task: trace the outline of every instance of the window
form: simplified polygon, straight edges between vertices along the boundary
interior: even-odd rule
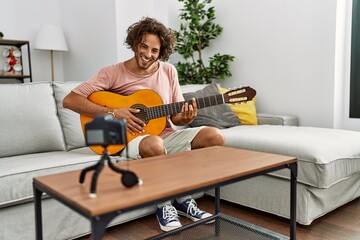
[[[350,78],[350,118],[360,118],[360,0],[353,0],[353,5],[352,26],[351,49],[351,57]]]

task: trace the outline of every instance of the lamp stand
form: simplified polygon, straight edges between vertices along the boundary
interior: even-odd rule
[[[52,80],[54,83],[54,63],[53,54],[53,50],[50,50],[51,56],[51,66]]]

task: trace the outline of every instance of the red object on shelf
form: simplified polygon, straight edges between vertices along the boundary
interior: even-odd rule
[[[13,57],[8,58],[7,63],[8,61],[8,64],[12,66],[16,64],[17,63],[17,59],[16,58],[12,56]]]

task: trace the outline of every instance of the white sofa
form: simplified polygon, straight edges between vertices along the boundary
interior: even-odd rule
[[[79,82],[45,83],[12,84],[0,84],[1,95],[0,116],[1,127],[0,132],[0,190],[0,240],[15,239],[35,239],[34,211],[32,181],[32,177],[77,169],[81,169],[94,163],[100,158],[85,146],[78,114],[62,107],[62,98],[76,86]],[[297,119],[289,116],[274,116],[267,114],[258,114],[259,123],[268,125],[250,126],[239,126],[221,130],[225,135],[226,146],[236,147],[296,156],[299,160],[299,172],[297,222],[309,225],[313,220],[342,205],[360,196],[360,133],[340,130],[302,127],[296,127]],[[222,189],[221,194],[224,199],[289,218],[289,183],[287,171],[281,171],[276,173],[247,180]],[[43,221],[44,239],[69,239],[89,233],[90,223],[84,218],[53,199],[45,197],[43,201]],[[119,216],[110,223],[112,225],[131,220],[154,212],[156,207],[150,207]],[[195,91],[199,86],[183,87],[184,91]]]

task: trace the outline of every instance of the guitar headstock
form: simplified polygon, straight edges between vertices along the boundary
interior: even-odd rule
[[[244,102],[251,101],[256,95],[256,90],[248,86],[246,87],[242,87],[234,89],[232,89],[223,94],[224,100],[225,103],[229,103],[231,104]]]

